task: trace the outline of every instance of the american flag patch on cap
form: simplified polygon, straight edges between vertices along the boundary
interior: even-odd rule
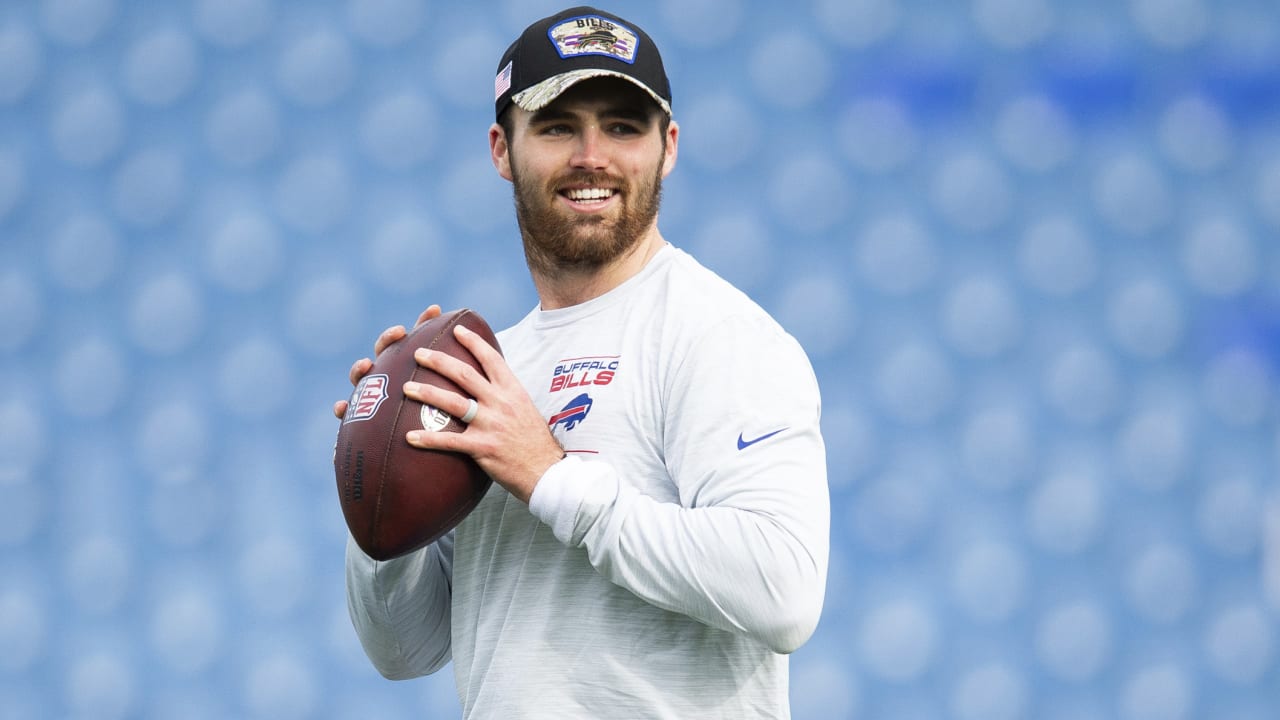
[[[495,101],[502,96],[503,93],[510,89],[511,85],[511,78],[513,66],[513,62],[509,62],[496,77],[494,86],[495,92]]]

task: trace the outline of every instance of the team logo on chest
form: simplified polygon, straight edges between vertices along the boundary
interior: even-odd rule
[[[589,413],[593,404],[592,398],[586,393],[582,393],[569,402],[561,411],[553,415],[548,423],[553,433],[559,425],[563,425],[566,432],[573,430],[578,423],[584,421]]]
[[[593,356],[562,360],[557,362],[552,374],[549,391],[553,393],[569,389],[607,386],[614,380],[619,368],[620,356]]]

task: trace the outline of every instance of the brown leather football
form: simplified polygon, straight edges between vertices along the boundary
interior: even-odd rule
[[[460,392],[455,383],[417,364],[413,356],[418,347],[428,347],[465,361],[483,374],[478,360],[454,337],[453,328],[460,323],[500,350],[497,340],[487,323],[472,310],[459,309],[425,322],[377,356],[372,368],[355,387],[337,435],[334,463],[339,498],[348,528],[359,546],[373,559],[386,560],[401,556],[429,544],[456,526],[479,502],[493,482],[468,455],[450,452],[422,450],[407,444],[406,433],[418,429],[446,432],[462,432],[466,426],[445,412],[404,396],[403,384],[410,380]]]

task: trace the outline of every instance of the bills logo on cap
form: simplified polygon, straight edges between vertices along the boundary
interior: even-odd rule
[[[599,55],[611,57],[630,64],[634,64],[639,38],[635,32],[617,23],[598,16],[589,15],[570,18],[548,29],[548,35],[562,59],[583,55]]]
[[[385,374],[375,374],[363,377],[354,390],[349,403],[347,412],[343,419],[344,423],[370,419],[374,416],[381,405],[388,398],[387,387],[390,378]]]

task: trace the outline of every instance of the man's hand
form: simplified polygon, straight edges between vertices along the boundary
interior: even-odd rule
[[[458,419],[465,414],[473,397],[478,403],[478,412],[463,433],[418,431],[410,432],[407,437],[409,443],[418,448],[462,452],[470,455],[486,473],[521,501],[528,503],[536,484],[549,467],[564,457],[564,451],[551,433],[544,418],[499,352],[478,335],[458,324],[454,329],[457,340],[477,358],[484,371],[483,375],[467,364],[444,353],[423,349],[416,350],[415,359],[419,364],[453,381],[464,394],[413,382],[406,383],[404,390],[406,396],[445,411]]]
[[[388,346],[404,338],[409,333],[403,325],[397,325],[386,329],[376,339],[374,347],[374,358],[380,355]],[[356,361],[352,366],[349,372],[349,379],[353,387],[369,372],[373,364],[373,359],[363,358]],[[422,312],[415,323],[416,327],[440,315],[442,311],[439,305],[433,304]],[[348,408],[348,400],[338,400],[333,407],[334,414],[339,420],[344,417]]]

